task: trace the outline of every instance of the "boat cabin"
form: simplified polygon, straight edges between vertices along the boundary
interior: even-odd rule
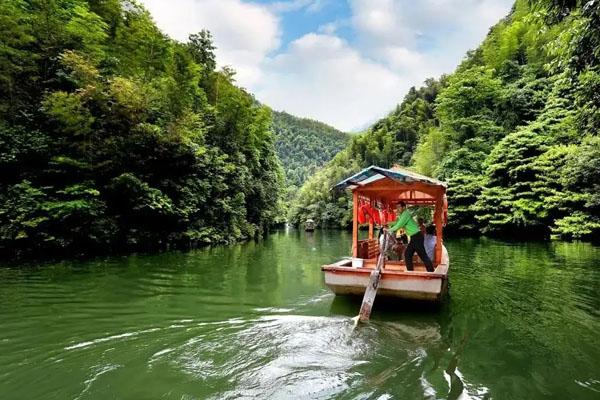
[[[310,232],[314,231],[316,226],[315,221],[312,219],[307,219],[305,222],[305,231]]]
[[[374,236],[375,222],[373,218],[368,218],[368,239],[359,240],[359,209],[361,205],[369,204],[374,209],[381,211],[389,211],[388,215],[394,215],[393,219],[381,222],[381,224],[394,222],[395,218],[394,212],[398,203],[402,201],[408,206],[415,205],[433,208],[433,222],[436,228],[436,249],[433,261],[434,265],[441,263],[443,242],[442,234],[447,214],[446,183],[397,167],[387,169],[371,166],[337,184],[334,189],[341,190],[351,190],[353,199],[352,257],[371,260],[377,259],[379,249],[378,240]],[[416,263],[415,269],[420,265]]]
[[[416,254],[413,262],[415,270],[407,271],[404,260],[386,260],[382,272],[380,294],[411,299],[430,300],[439,301],[447,288],[449,261],[448,253],[443,244],[443,228],[446,224],[447,214],[446,183],[399,167],[388,169],[375,166],[371,166],[337,184],[334,189],[351,191],[353,202],[352,257],[343,259],[333,264],[322,266],[327,286],[337,294],[363,294],[369,281],[369,273],[375,269],[379,252],[379,241],[374,235],[374,227],[394,222],[396,218],[395,211],[398,203],[403,202],[408,206],[428,207],[432,209],[436,235],[436,243],[434,256],[432,260],[435,268],[434,272],[427,272],[424,265]],[[359,240],[359,226],[368,224],[368,236]],[[369,210],[369,216],[365,216],[365,210]]]

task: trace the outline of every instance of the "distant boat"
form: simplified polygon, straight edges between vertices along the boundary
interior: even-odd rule
[[[352,257],[347,257],[333,264],[322,266],[326,285],[336,294],[363,295],[370,280],[370,275],[375,269],[379,252],[378,240],[373,237],[374,219],[369,220],[369,239],[358,240],[359,219],[365,220],[359,217],[359,204],[373,204],[390,211],[401,201],[409,205],[433,206],[434,210],[434,220],[437,238],[433,263],[436,269],[432,272],[427,272],[423,263],[419,259],[415,262],[413,271],[407,271],[404,261],[385,261],[378,284],[377,293],[384,296],[415,300],[440,301],[448,289],[449,256],[442,239],[442,230],[445,223],[447,212],[446,183],[397,167],[388,169],[372,166],[337,184],[334,188],[351,190],[353,197],[353,220]]]
[[[314,220],[310,219],[307,219],[305,222],[304,229],[305,227],[305,231],[310,232],[314,231],[315,229],[316,224],[315,224]]]

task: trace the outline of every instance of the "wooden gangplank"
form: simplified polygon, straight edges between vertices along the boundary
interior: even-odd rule
[[[358,321],[365,322],[369,320],[377,292],[382,273],[385,263],[386,252],[388,248],[388,245],[392,240],[387,232],[383,236],[383,241],[380,246],[378,259],[377,261],[376,268],[371,272],[369,284],[367,285],[363,299],[358,317]]]

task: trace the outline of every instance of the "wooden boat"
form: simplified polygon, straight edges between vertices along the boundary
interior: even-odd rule
[[[315,229],[315,224],[314,220],[310,219],[307,219],[305,222],[305,231],[309,232],[313,232]]]
[[[321,266],[326,284],[336,295],[363,295],[369,282],[370,276],[376,265],[379,249],[378,241],[374,236],[374,222],[370,219],[367,239],[359,240],[359,203],[369,202],[383,208],[391,208],[401,201],[409,204],[434,208],[433,220],[436,228],[436,244],[433,262],[435,267],[434,272],[427,272],[423,263],[419,260],[414,261],[414,271],[407,271],[404,261],[386,261],[382,272],[378,290],[378,295],[414,300],[441,301],[448,289],[449,255],[443,244],[442,232],[447,219],[446,183],[397,167],[387,169],[371,166],[337,184],[334,189],[351,191],[353,196],[353,220],[352,255],[332,264]]]

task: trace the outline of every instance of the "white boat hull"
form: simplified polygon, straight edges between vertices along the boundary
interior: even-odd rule
[[[436,268],[435,272],[415,271],[407,271],[397,268],[384,269],[379,285],[378,296],[394,297],[412,300],[441,301],[448,288],[448,273],[449,261],[447,252],[444,247],[442,261]],[[323,266],[325,284],[337,295],[363,295],[368,284],[372,268],[352,266],[352,260],[343,260],[335,264]]]

